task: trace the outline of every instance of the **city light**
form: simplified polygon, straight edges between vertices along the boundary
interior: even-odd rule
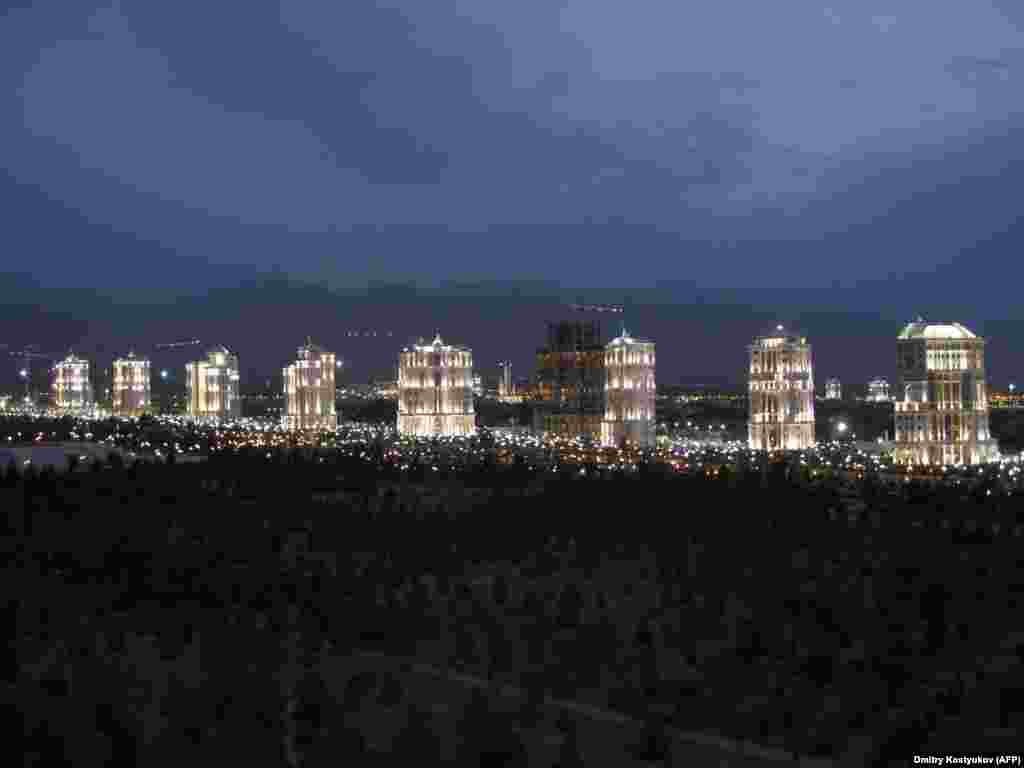
[[[837,428],[840,433],[845,433],[848,428],[848,425],[844,422],[840,422],[837,424]]]

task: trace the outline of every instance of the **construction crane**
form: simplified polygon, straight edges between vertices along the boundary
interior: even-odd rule
[[[588,312],[611,313],[622,313],[624,309],[623,305],[617,304],[590,304],[574,303],[569,305],[573,311]]]
[[[164,350],[201,345],[201,340],[197,339],[193,339],[189,340],[166,343],[161,343],[154,345],[154,349],[160,350]]]

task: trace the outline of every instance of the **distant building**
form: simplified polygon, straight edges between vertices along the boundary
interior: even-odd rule
[[[585,437],[596,442],[601,439],[605,414],[605,359],[606,353],[599,320],[554,322],[548,325],[548,344],[537,352],[537,385],[533,427],[536,433],[546,433],[565,438]]]
[[[655,346],[653,342],[631,338],[623,328],[622,335],[612,341],[606,346],[605,359],[606,382],[605,389],[605,415],[602,427],[602,444],[609,446],[618,446],[624,442],[642,447],[653,447],[655,443]]]
[[[752,449],[769,450],[800,450],[815,446],[814,391],[811,350],[806,338],[789,334],[779,325],[776,333],[760,337],[748,348],[750,356],[750,371],[749,444]]]
[[[498,396],[501,400],[515,395],[515,389],[512,377],[512,365],[510,361],[499,362],[499,373]]]
[[[515,380],[512,375],[512,362],[504,361],[499,364],[499,370],[497,394],[497,399],[502,402],[508,404],[523,402],[527,397],[529,390],[529,383]]]
[[[920,318],[904,327],[897,338],[898,370],[897,401],[895,407],[896,437],[894,455],[898,462],[914,465],[982,463],[998,457],[998,448],[989,431],[988,400],[984,363],[984,340],[959,323],[930,323]]]
[[[1019,408],[1024,407],[1024,392],[1017,392],[1015,385],[1011,384],[1007,391],[991,391],[989,394],[989,405],[991,409]]]
[[[438,436],[469,436],[475,434],[475,414],[473,400],[473,363],[471,350],[465,347],[445,345],[439,333],[432,343],[416,345],[401,350],[399,362],[398,397],[398,432],[403,435],[423,437]]]
[[[882,403],[890,401],[889,382],[883,378],[876,378],[869,381],[867,389],[867,401],[870,402]]]
[[[151,390],[151,367],[149,359],[136,357],[132,351],[126,357],[115,360],[112,367],[112,412],[114,416],[129,417],[137,417],[152,411]]]
[[[484,392],[483,381],[480,374],[474,374],[472,378],[472,387],[474,396],[479,397],[483,397]]]
[[[77,410],[87,409],[92,406],[94,402],[93,391],[90,378],[90,366],[87,360],[70,353],[65,359],[57,363],[54,368],[54,404],[58,409]]]
[[[308,337],[306,344],[298,348],[296,361],[283,368],[284,405],[281,424],[285,429],[304,430],[334,430],[337,426],[335,378],[336,360],[335,355],[313,344]]]
[[[188,407],[188,415],[194,418],[207,418],[236,419],[241,417],[241,401],[239,395],[239,381],[240,377],[238,357],[223,346],[216,346],[209,351],[205,360],[196,361],[186,365],[186,387]]]
[[[825,400],[842,400],[841,385],[841,381],[837,378],[829,378],[825,384]]]

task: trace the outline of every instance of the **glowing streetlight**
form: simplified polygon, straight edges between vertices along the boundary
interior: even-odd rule
[[[846,432],[849,426],[844,422],[840,421],[837,425],[837,429],[841,434]]]
[[[169,374],[167,370],[163,369],[162,371],[161,369],[160,375],[161,379],[166,380]]]

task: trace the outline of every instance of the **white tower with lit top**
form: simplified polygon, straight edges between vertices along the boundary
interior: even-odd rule
[[[403,435],[423,437],[438,437],[471,436],[476,432],[473,399],[473,363],[471,350],[465,347],[446,345],[438,334],[432,343],[416,345],[403,349],[400,353],[398,387],[398,432]]]
[[[919,318],[900,331],[897,341],[899,375],[895,402],[895,457],[898,462],[915,465],[956,464],[976,464],[998,458],[998,448],[989,431],[989,405],[984,363],[984,340],[959,323],[931,323]]]
[[[632,338],[623,327],[622,334],[607,344],[605,351],[605,416],[602,425],[602,443],[607,446],[618,446],[624,443],[641,447],[653,447],[655,443],[655,344],[650,341]]]
[[[283,369],[285,407],[282,421],[284,428],[300,430],[334,430],[337,426],[335,381],[336,355],[314,345],[308,337],[306,344],[298,348],[296,361]]]
[[[802,450],[815,446],[814,388],[811,349],[806,338],[790,334],[780,324],[774,333],[757,338],[748,348],[750,357],[749,406],[749,444],[751,449],[768,450]]]
[[[131,351],[126,357],[115,360],[112,367],[112,412],[114,416],[129,417],[139,417],[151,408],[150,360],[137,357]]]
[[[89,374],[90,368],[88,360],[75,356],[72,351],[64,360],[57,363],[54,368],[54,380],[55,404],[58,409],[79,410],[90,408],[93,404],[93,392]]]
[[[239,395],[239,366],[238,357],[223,346],[216,346],[209,351],[205,360],[197,361],[186,365],[186,385],[189,416],[200,419],[211,418],[222,419],[241,418],[241,403]]]

